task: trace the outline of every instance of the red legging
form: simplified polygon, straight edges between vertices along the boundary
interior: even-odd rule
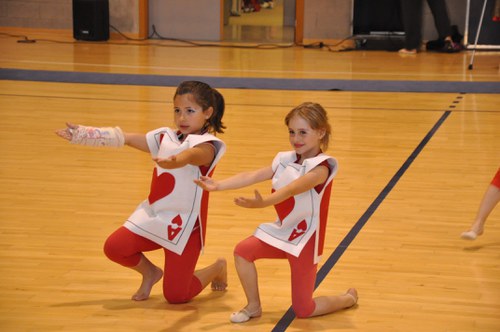
[[[127,267],[133,267],[137,265],[141,258],[142,252],[152,251],[163,248],[165,253],[163,284],[163,293],[166,300],[170,303],[186,303],[202,291],[202,285],[198,278],[194,276],[195,267],[201,250],[200,227],[193,231],[183,253],[179,255],[166,249],[159,245],[145,238],[134,233],[122,226],[109,236],[104,245],[104,252],[109,259],[117,263]]]
[[[500,188],[500,167],[497,171],[496,175],[494,177],[491,182],[491,184],[499,188]]]
[[[297,317],[302,318],[309,317],[314,311],[316,306],[313,297],[317,266],[313,261],[314,251],[315,235],[313,235],[304,248],[298,258],[281,250],[271,246],[255,237],[251,236],[241,242],[235,247],[234,254],[239,256],[250,262],[263,258],[288,259],[291,270],[292,307]]]

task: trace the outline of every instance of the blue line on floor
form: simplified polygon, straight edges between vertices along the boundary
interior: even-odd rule
[[[399,180],[403,175],[426,145],[451,113],[450,111],[446,111],[427,134],[384,188],[356,223],[323,265],[317,274],[315,290],[328,274],[357,235],[379,206],[395,186]],[[291,306],[275,326],[272,331],[277,332],[285,331],[295,317],[295,315]]]
[[[461,92],[472,93],[500,93],[500,82],[440,81],[379,80],[303,79],[271,78],[229,77],[201,76],[181,76],[159,75],[129,74],[86,72],[74,72],[18,69],[0,68],[0,80],[38,81],[68,83],[107,84],[151,86],[166,86],[177,87],[182,81],[191,80],[196,80],[205,82],[216,88],[255,89],[297,90],[343,91],[403,92],[457,93]]]

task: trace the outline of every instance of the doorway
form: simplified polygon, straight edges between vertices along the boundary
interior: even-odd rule
[[[230,42],[268,43],[293,43],[295,39],[295,0],[273,0],[273,7],[262,7],[257,10],[248,10],[240,9],[237,15],[232,11],[225,23],[223,31],[223,42]],[[230,3],[233,1],[243,3],[246,1],[240,0],[225,0]]]

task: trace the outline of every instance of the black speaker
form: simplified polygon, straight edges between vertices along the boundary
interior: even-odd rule
[[[379,50],[396,51],[404,47],[405,37],[400,5],[400,0],[354,0],[353,25],[353,33],[355,36],[356,49],[371,50]]]
[[[404,28],[401,16],[401,8],[399,0],[379,0],[375,1],[371,0],[354,0],[353,25],[353,34],[358,35],[367,35],[375,33],[376,34],[381,32],[388,33],[400,33],[404,32]]]
[[[104,41],[109,39],[109,0],[73,0],[73,37],[78,40],[95,41]]]

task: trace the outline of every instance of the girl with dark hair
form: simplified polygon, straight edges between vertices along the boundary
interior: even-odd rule
[[[222,121],[225,105],[223,95],[205,83],[196,81],[185,81],[178,86],[173,99],[174,106],[173,113],[176,129],[164,127],[150,131],[146,134],[126,133],[118,127],[95,127],[67,124],[67,128],[57,130],[56,134],[74,144],[93,146],[103,146],[120,147],[126,145],[151,154],[156,164],[154,168],[149,196],[136,209],[124,224],[109,236],[104,246],[104,251],[108,258],[115,262],[138,272],[142,275],[142,283],[131,299],[138,301],[146,300],[149,296],[153,286],[163,278],[163,295],[169,303],[185,303],[197,295],[210,283],[213,290],[221,291],[226,289],[227,276],[226,259],[218,258],[213,264],[195,271],[196,264],[204,244],[207,222],[208,193],[192,182],[202,176],[210,177],[225,151],[225,144],[219,139],[215,137],[216,133],[222,133],[224,128]],[[165,256],[163,270],[155,265],[145,256],[144,252],[163,249]]]

